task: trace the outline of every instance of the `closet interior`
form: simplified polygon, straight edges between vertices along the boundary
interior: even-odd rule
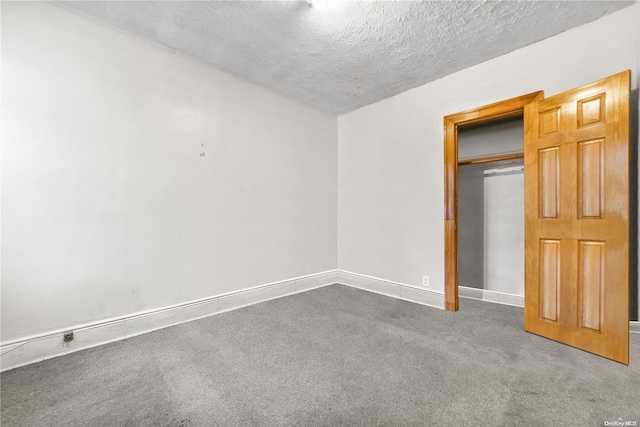
[[[459,286],[518,296],[524,296],[524,172],[523,149],[524,140],[522,115],[484,124],[459,128],[458,137],[458,264]]]

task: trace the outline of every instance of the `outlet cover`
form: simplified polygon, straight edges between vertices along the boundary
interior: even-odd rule
[[[429,287],[429,276],[423,276],[423,286],[428,287]]]

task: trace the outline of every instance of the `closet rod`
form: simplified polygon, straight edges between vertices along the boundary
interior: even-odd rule
[[[507,153],[504,153],[486,156],[470,158],[458,159],[458,166],[466,165],[486,163],[507,160],[515,159],[524,157],[524,152],[511,152]]]

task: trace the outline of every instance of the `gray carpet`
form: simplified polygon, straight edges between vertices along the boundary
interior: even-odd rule
[[[523,332],[522,309],[461,299],[459,313],[446,312],[338,285],[334,285],[196,321],[2,373],[1,380],[1,421],[3,426],[254,426],[436,426],[603,426],[605,421],[636,421],[640,424],[640,336],[632,335],[631,364],[626,366]]]

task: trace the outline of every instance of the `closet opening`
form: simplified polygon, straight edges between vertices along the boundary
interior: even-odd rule
[[[516,119],[522,124],[525,107],[531,103],[543,99],[543,92],[539,91],[446,116],[444,118],[444,167],[445,179],[444,198],[445,230],[444,241],[445,275],[444,280],[445,310],[458,311],[458,248],[458,216],[459,212],[458,181],[459,168],[464,167],[464,163],[475,164],[487,163],[498,160],[505,161],[521,158],[522,145],[515,149],[502,146],[496,146],[495,139],[493,148],[488,151],[480,147],[484,144],[464,144],[462,149],[470,149],[459,154],[458,132],[477,130],[477,133],[483,133],[483,125],[497,125],[510,123],[510,119]],[[463,165],[459,166],[461,160]]]
[[[459,295],[464,297],[524,307],[524,135],[522,114],[481,123],[458,127],[458,273]]]

